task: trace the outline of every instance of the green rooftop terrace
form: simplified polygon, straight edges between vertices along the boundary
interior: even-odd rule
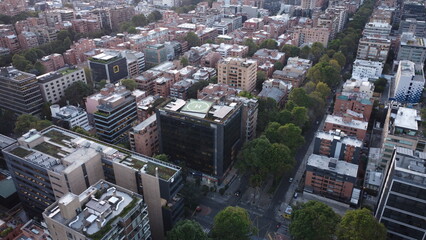
[[[77,68],[67,68],[65,69],[57,71],[63,75],[66,75],[76,71],[79,69]]]
[[[51,141],[58,144],[63,145],[64,145],[64,141],[71,141],[73,138],[64,134],[63,132],[58,131],[54,129],[51,130],[43,134],[46,137],[50,138],[50,142]]]
[[[139,169],[143,168],[144,165],[147,165],[146,170],[145,168],[146,173],[150,175],[155,176],[155,170],[158,166],[158,173],[159,177],[165,180],[168,180],[178,171],[169,166],[154,162],[154,160],[146,162],[132,157],[128,157],[122,161],[124,161],[128,162],[126,163],[131,163],[133,168]]]
[[[25,149],[21,147],[18,147],[9,152],[19,157],[23,158],[31,154],[32,153],[33,153],[32,151]]]

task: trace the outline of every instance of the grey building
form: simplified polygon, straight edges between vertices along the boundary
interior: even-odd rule
[[[408,18],[408,19],[403,20],[400,22],[399,29],[399,34],[401,34],[404,32],[411,32],[415,34],[415,36],[422,37],[426,37],[426,22],[424,21],[420,21],[412,18]]]
[[[42,104],[43,104],[43,98],[39,86],[38,87],[36,76],[32,74],[20,71],[12,67],[4,67],[0,69],[0,107],[9,110],[18,114],[36,114],[40,113]]]
[[[7,168],[4,158],[3,153],[2,151],[9,146],[17,142],[16,141],[15,139],[14,139],[1,134],[0,135],[0,168]]]
[[[165,232],[171,228],[173,224],[180,220],[183,214],[183,200],[178,194],[182,187],[181,171],[179,167],[120,148],[55,126],[52,126],[40,132],[32,130],[19,139],[17,143],[4,149],[5,158],[18,192],[19,197],[25,208],[31,216],[39,216],[52,204],[70,193],[79,195],[102,179],[139,194],[143,195],[150,213],[151,230],[154,239],[162,239]]]
[[[396,61],[407,60],[414,62],[416,64],[422,64],[425,62],[426,58],[426,38],[416,36],[414,33],[410,32],[406,32],[402,33],[399,47]]]
[[[378,206],[375,213],[376,218],[385,225],[388,231],[388,239],[425,240],[426,238],[426,187],[426,154],[401,147],[397,147],[394,151],[390,166],[385,178],[385,182],[379,197]]]

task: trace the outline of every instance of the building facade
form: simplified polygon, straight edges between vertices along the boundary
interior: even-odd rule
[[[257,62],[253,60],[244,59],[238,58],[227,58],[219,61],[218,66],[218,83],[223,84],[227,84],[233,87],[239,88],[239,89],[250,92],[254,90],[256,85],[257,71]]]
[[[399,64],[397,72],[395,76],[395,88],[393,96],[398,102],[405,103],[418,103],[421,99],[422,94],[425,83],[425,79],[423,69],[423,64],[416,64],[413,62],[405,60],[401,60]]]
[[[359,164],[359,159],[363,143],[359,140],[353,137],[348,136],[339,130],[334,131],[326,132],[320,131],[316,133],[314,143],[314,148],[313,153],[315,154],[322,155],[355,164]]]
[[[56,125],[68,129],[72,129],[75,127],[80,127],[87,131],[89,131],[91,128],[88,117],[87,112],[82,108],[70,105],[65,106],[61,108],[59,105],[55,104],[49,107],[52,115],[52,122]]]
[[[92,72],[92,77],[94,82],[100,82],[101,80],[105,80],[110,83],[114,83],[121,79],[126,78],[128,75],[127,63],[125,58],[121,56],[118,52],[116,55],[102,53],[89,58],[89,65]]]
[[[152,115],[142,122],[134,127],[130,130],[129,135],[130,144],[132,151],[134,151],[147,156],[153,156],[154,154],[159,152],[159,138],[157,124],[157,120],[156,115]]]

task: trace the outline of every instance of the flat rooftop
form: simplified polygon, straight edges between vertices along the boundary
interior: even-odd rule
[[[396,178],[401,179],[408,182],[414,183],[423,187],[425,186],[426,182],[426,153],[422,152],[414,151],[413,150],[400,147],[396,147],[396,161],[394,161],[395,172],[393,177]]]
[[[316,137],[321,139],[325,139],[331,141],[336,140],[341,142],[344,144],[353,146],[358,147],[362,147],[363,143],[363,142],[353,137],[349,136],[348,136],[343,132],[332,132],[334,131],[327,132],[319,131],[316,133]]]
[[[357,177],[358,165],[350,163],[344,161],[340,161],[334,158],[330,158],[325,156],[314,154],[313,154],[309,156],[307,165],[321,169],[336,172],[337,174],[354,177],[355,178]],[[334,169],[329,167],[330,161],[336,161],[336,165]]]
[[[332,115],[327,115],[326,121],[324,122],[329,123],[330,123],[338,125],[350,127],[363,130],[367,130],[368,124],[368,122],[357,120],[355,120],[353,119],[349,121],[345,121],[343,117]]]
[[[5,148],[11,145],[17,141],[14,139],[1,134],[0,135],[0,150]]]
[[[149,170],[145,172],[155,177],[155,168],[158,168],[159,177],[167,181],[171,179],[180,169],[180,167],[124,149],[119,147],[66,130],[56,126],[52,126],[45,129],[41,132],[34,131],[30,134],[24,134],[25,137],[18,139],[19,145],[6,148],[5,151],[11,153],[43,168],[51,170],[59,173],[68,172],[95,156],[100,155],[103,159],[123,164],[136,170],[139,170],[146,165]],[[35,144],[32,148],[26,147],[27,144]]]
[[[397,114],[396,114],[394,122],[394,126],[397,127],[414,130],[416,131],[419,130],[418,123],[419,125],[418,121],[422,121],[419,115],[418,110],[410,108],[400,107],[399,108]]]

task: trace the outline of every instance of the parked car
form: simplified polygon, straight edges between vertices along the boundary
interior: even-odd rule
[[[297,199],[298,195],[298,193],[295,193],[294,195],[294,199]]]
[[[294,178],[289,178],[289,183],[292,183],[293,179]]]

